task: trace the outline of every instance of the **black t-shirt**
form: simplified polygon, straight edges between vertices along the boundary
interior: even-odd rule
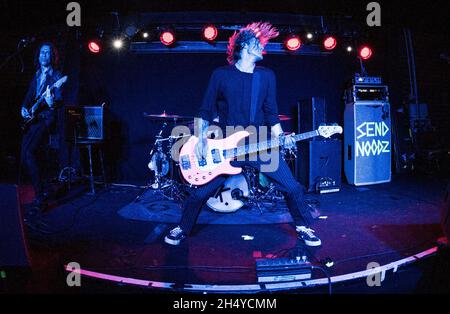
[[[224,126],[241,126],[245,128],[250,125],[250,113],[252,89],[252,81],[254,74],[242,72],[232,65],[217,68],[212,74],[198,114],[199,117],[212,123],[215,118],[219,116],[219,125],[225,130]],[[254,73],[259,72],[259,90],[256,103],[256,109],[254,123],[251,124],[257,127],[265,125],[272,126],[280,122],[278,115],[278,110],[276,98],[276,79],[272,70],[262,67],[255,67]]]

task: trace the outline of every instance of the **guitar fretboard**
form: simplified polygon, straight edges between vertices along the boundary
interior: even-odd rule
[[[229,149],[224,151],[224,158],[234,158],[246,155],[247,154],[252,154],[263,151],[268,151],[266,150],[281,147],[284,145],[277,139],[266,141],[235,147],[237,148]],[[293,138],[296,142],[302,140],[314,137],[319,135],[319,132],[316,130],[300,134],[294,135]]]

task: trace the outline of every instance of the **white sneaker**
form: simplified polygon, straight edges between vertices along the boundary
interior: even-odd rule
[[[169,233],[164,239],[165,243],[172,245],[179,245],[182,240],[186,238],[186,235],[184,231],[178,226],[174,228],[169,232]]]
[[[321,246],[321,240],[315,235],[314,234],[315,231],[313,229],[305,227],[306,226],[296,226],[296,231],[298,234],[298,238],[302,240],[307,246],[318,247],[316,246]]]

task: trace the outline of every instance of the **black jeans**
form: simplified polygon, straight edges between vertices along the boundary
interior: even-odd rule
[[[262,172],[268,177],[273,180],[277,187],[284,193],[287,203],[287,205],[295,225],[309,226],[312,220],[312,216],[307,206],[304,201],[304,197],[305,188],[293,177],[292,173],[284,159],[280,158],[277,170],[272,172]],[[190,234],[196,222],[201,209],[205,203],[223,184],[228,177],[223,175],[216,178],[207,184],[193,189],[189,197],[184,201],[184,208],[180,224],[181,229],[188,234]],[[233,161],[232,165],[237,167],[250,166],[260,171],[261,161],[246,161]]]
[[[21,155],[21,165],[27,169],[30,176],[36,198],[42,196],[44,189],[43,172],[38,161],[38,155],[42,147],[48,143],[50,129],[53,125],[55,119],[53,115],[48,115],[39,118],[39,119],[36,123],[32,124],[24,135],[22,140]]]

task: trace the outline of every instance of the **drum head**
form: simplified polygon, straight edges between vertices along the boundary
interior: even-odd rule
[[[248,197],[249,193],[249,187],[246,179],[243,174],[237,174],[239,175],[230,176],[224,183],[214,196],[208,199],[207,204],[212,210],[223,213],[229,213],[234,212],[241,208],[244,204],[243,198]]]
[[[149,169],[155,172],[155,174],[162,176],[166,176],[168,174],[169,170],[169,162],[167,158],[166,154],[165,154],[161,152],[157,152],[152,155],[151,160],[148,165]]]

